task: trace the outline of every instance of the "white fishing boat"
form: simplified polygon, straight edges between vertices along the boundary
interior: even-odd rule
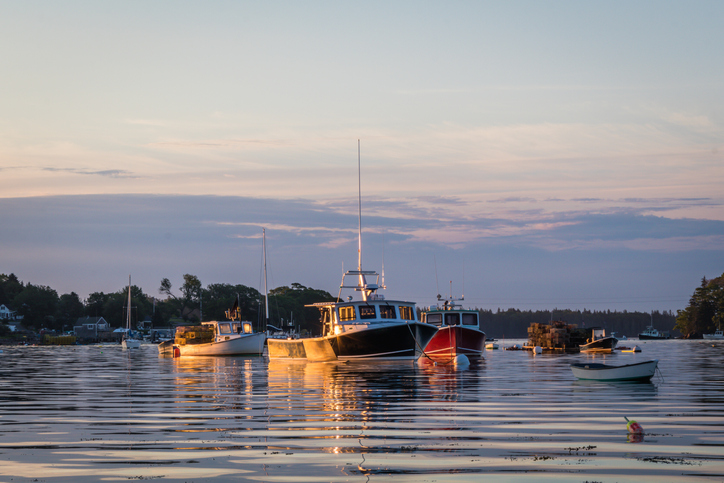
[[[724,331],[720,330],[716,330],[713,334],[703,334],[703,338],[705,339],[712,340],[724,340]]]
[[[128,295],[127,306],[126,326],[126,330],[122,337],[122,345],[123,349],[139,349],[141,344],[141,340],[137,339],[132,336],[131,325],[131,276],[129,275]]]
[[[251,321],[241,321],[241,309],[238,296],[232,308],[226,312],[227,321],[207,321],[195,326],[180,326],[176,328],[175,336],[173,340],[161,342],[158,346],[159,353],[176,357],[185,356],[262,356],[267,338],[266,331],[254,332]],[[266,257],[265,230],[262,231],[263,243],[265,282],[265,295],[266,317],[268,320],[268,297],[266,297]]]
[[[253,331],[251,322],[229,320],[231,321],[208,321],[196,326],[183,326],[177,327],[175,340],[159,343],[159,353],[172,353],[175,357],[184,356],[228,356],[251,355],[257,356],[262,355],[266,338],[266,333]]]
[[[361,217],[361,190],[359,196],[358,269],[344,273],[337,300],[308,305],[320,310],[320,321],[323,328],[322,336],[318,337],[295,339],[268,339],[268,352],[270,360],[292,360],[296,359],[322,361],[332,360],[383,359],[417,359],[437,331],[437,326],[418,322],[415,302],[387,299],[377,291],[386,288],[376,272],[362,270]],[[350,289],[360,294],[361,298],[354,301],[352,295],[342,300],[342,289]],[[346,285],[348,278],[356,279],[356,285]],[[359,147],[358,143],[358,170],[359,166]]]
[[[597,363],[575,363],[570,365],[573,375],[579,379],[587,380],[606,381],[649,381],[656,371],[658,360],[652,360],[643,362],[618,366],[614,366]]]

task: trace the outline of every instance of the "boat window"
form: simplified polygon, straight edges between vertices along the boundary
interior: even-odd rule
[[[473,313],[465,313],[463,314],[462,315],[462,319],[463,325],[476,326],[478,326],[478,319],[477,314]]]
[[[227,322],[225,323],[219,323],[218,326],[219,334],[231,334],[232,332],[231,324]]]
[[[395,319],[396,317],[395,311],[395,307],[391,305],[380,305],[380,317],[384,319]]]
[[[415,317],[415,312],[413,307],[411,306],[400,306],[399,308],[400,314],[400,318],[404,320],[416,320]]]
[[[427,313],[426,316],[426,322],[433,325],[440,326],[442,325],[442,314],[438,313]]]
[[[356,318],[354,306],[344,306],[339,308],[339,313],[340,321],[348,321],[355,320]]]
[[[360,312],[360,318],[363,319],[371,319],[376,318],[376,313],[375,306],[373,305],[361,305],[359,306]]]
[[[243,325],[243,332],[246,334],[252,333],[252,329],[251,324],[250,322],[244,322]]]
[[[460,314],[458,313],[449,313],[445,314],[445,325],[452,326],[461,324],[460,323]]]

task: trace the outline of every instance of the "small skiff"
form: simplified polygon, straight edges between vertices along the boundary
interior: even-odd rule
[[[619,366],[613,366],[597,363],[575,363],[570,366],[574,376],[579,379],[603,381],[649,381],[653,376],[657,367],[658,360],[651,360],[644,362]]]

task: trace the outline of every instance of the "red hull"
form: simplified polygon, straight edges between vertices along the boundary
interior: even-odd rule
[[[463,354],[469,357],[478,357],[482,356],[485,344],[485,333],[479,330],[462,326],[442,326],[438,330],[425,348],[425,354],[431,357],[439,357],[452,358],[458,355]]]

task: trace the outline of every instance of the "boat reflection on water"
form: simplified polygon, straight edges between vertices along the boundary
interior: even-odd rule
[[[168,357],[170,365],[169,369],[173,369],[174,380],[172,385],[173,391],[173,396],[180,398],[177,402],[187,401],[212,403],[225,410],[232,412],[249,409],[252,396],[259,393],[267,384],[266,373],[258,371],[258,357],[211,357],[195,356],[197,357],[179,358]]]

